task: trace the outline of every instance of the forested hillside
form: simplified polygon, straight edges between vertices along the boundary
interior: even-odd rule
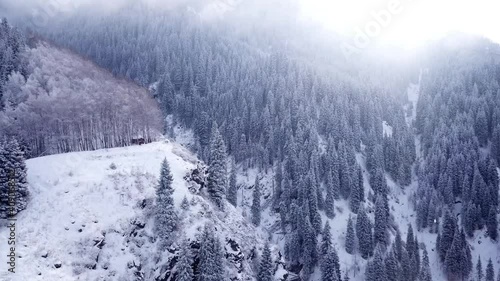
[[[197,189],[180,187],[186,196],[200,199],[202,209],[188,213],[188,198],[178,205],[168,158],[162,163],[159,182],[155,186],[154,202],[138,213],[151,220],[143,234],[150,238],[136,254],[142,257],[147,249],[155,253],[155,259],[144,258],[137,271],[143,274],[132,280],[154,280],[211,281],[230,280],[418,281],[455,280],[493,281],[500,262],[498,251],[498,206],[500,147],[500,47],[487,40],[455,35],[433,42],[412,55],[384,54],[369,50],[349,59],[339,49],[343,37],[335,33],[323,38],[323,30],[308,32],[311,27],[299,22],[293,6],[276,10],[280,17],[265,16],[263,11],[287,1],[276,0],[258,4],[246,0],[210,17],[204,8],[218,1],[193,1],[165,10],[134,2],[110,13],[92,13],[92,9],[55,19],[53,23],[35,31],[48,41],[23,51],[17,69],[10,68],[2,89],[5,102],[0,115],[1,133],[18,138],[24,150],[33,156],[131,145],[136,137],[152,141],[162,133],[173,141],[182,141],[201,161],[175,176],[176,188],[182,180],[196,183]],[[234,235],[252,240],[244,246],[245,257],[235,257],[227,250],[223,257],[221,240],[229,246]],[[181,243],[180,238],[194,224],[209,220],[200,236]],[[136,202],[142,196],[135,193],[129,200]],[[241,232],[255,231],[244,237]],[[197,246],[199,240],[209,241]]]
[[[28,48],[17,31],[8,27],[12,34],[6,33],[7,42],[15,42],[14,47],[7,46],[4,57],[6,62],[3,66],[13,65],[2,72],[6,79],[1,88],[3,108],[0,112],[0,134],[4,137],[14,137],[18,139],[28,157],[60,153],[130,145],[134,139],[142,138],[148,143],[156,139],[164,130],[161,114],[156,103],[145,89],[125,80],[117,80],[109,73],[95,67],[93,63],[77,56],[66,50],[53,48],[48,43],[33,39],[34,48]],[[15,57],[11,59],[12,49],[16,49]],[[4,26],[9,26],[5,19]]]
[[[400,98],[384,91],[379,83],[371,83],[340,71],[348,66],[348,62],[338,54],[338,65],[325,69],[308,64],[299,55],[298,49],[262,49],[263,43],[279,46],[279,42],[257,35],[251,44],[241,39],[230,29],[217,24],[203,24],[193,19],[191,15],[177,14],[162,15],[152,11],[141,11],[149,20],[145,21],[125,11],[118,15],[90,21],[79,17],[72,19],[81,29],[54,28],[49,31],[51,38],[60,44],[76,50],[119,76],[130,78],[143,85],[154,84],[157,99],[161,102],[165,114],[173,116],[175,122],[193,130],[196,137],[195,151],[213,167],[213,151],[210,151],[210,135],[219,131],[229,154],[242,169],[257,168],[262,171],[272,169],[276,175],[274,191],[271,199],[273,212],[278,212],[286,239],[284,251],[287,263],[292,268],[299,268],[304,279],[308,277],[323,258],[318,252],[316,239],[323,231],[322,212],[332,219],[335,215],[335,200],[347,200],[353,213],[365,213],[365,200],[377,201],[376,230],[368,217],[364,221],[358,218],[360,247],[363,258],[367,259],[373,255],[376,243],[382,244],[384,248],[390,245],[388,191],[385,179],[385,171],[403,187],[411,182],[411,166],[416,157],[413,136],[405,121],[405,115]],[[355,157],[357,152],[366,154],[372,189],[366,198],[361,168]],[[257,226],[260,222],[260,193],[256,182],[253,203],[252,220]],[[226,185],[216,178],[225,167],[213,170],[215,185]],[[383,120],[392,127],[392,134],[384,137]],[[324,255],[338,250],[328,246]],[[220,193],[214,191],[218,205]],[[375,241],[370,238],[375,230]]]
[[[420,134],[422,142],[423,161],[419,168],[419,185],[417,199],[417,225],[420,230],[438,233],[437,250],[440,258],[449,274],[462,278],[473,271],[469,245],[465,242],[465,238],[477,235],[476,230],[485,230],[491,241],[498,241],[498,193],[499,183],[497,166],[499,162],[498,154],[500,142],[499,134],[500,114],[500,66],[496,61],[498,46],[484,40],[465,38],[472,41],[458,48],[453,37],[442,41],[443,47],[432,51],[432,64],[422,81],[422,90],[417,109],[416,128]],[[468,249],[461,254],[452,252]],[[460,215],[458,222],[454,214]],[[443,223],[438,231],[439,221]]]

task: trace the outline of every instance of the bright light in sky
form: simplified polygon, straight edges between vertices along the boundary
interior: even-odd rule
[[[354,38],[361,32],[370,38],[370,43],[384,43],[410,47],[416,46],[427,40],[441,37],[449,32],[458,31],[481,35],[500,43],[500,0],[494,0],[371,0],[302,0],[301,3],[303,16],[323,24],[327,27],[347,36]]]

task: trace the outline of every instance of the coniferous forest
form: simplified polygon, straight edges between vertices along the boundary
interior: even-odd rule
[[[231,279],[226,266],[230,257],[219,225],[207,219],[198,233],[199,241],[192,241],[184,237],[188,227],[182,222],[197,202],[184,194],[179,208],[176,204],[176,168],[171,159],[162,158],[151,207],[144,203],[153,222],[151,238],[161,252],[177,253],[173,269],[164,270],[163,258],[156,259],[158,270],[172,275],[150,279],[139,274],[134,280],[193,280],[204,281],[237,280],[321,280],[326,281],[357,280],[378,281],[483,280],[492,281],[499,277],[498,255],[482,254],[476,240],[498,248],[498,223],[500,143],[500,62],[496,53],[500,46],[486,39],[452,36],[431,43],[403,59],[380,57],[375,53],[365,53],[350,59],[346,58],[339,47],[343,37],[337,34],[325,39],[308,32],[308,27],[294,21],[294,13],[285,9],[279,24],[268,18],[251,24],[236,11],[222,19],[206,22],[188,10],[176,9],[161,12],[137,3],[110,14],[78,13],[38,29],[30,29],[15,21],[16,28],[3,18],[0,27],[0,217],[7,218],[9,173],[16,170],[18,207],[16,213],[26,209],[31,199],[25,160],[46,155],[122,147],[142,142],[153,143],[165,138],[173,142],[180,140],[180,131],[192,132],[193,138],[186,146],[199,160],[197,168],[205,173],[200,181],[203,190],[194,194],[206,197],[220,218],[234,212],[241,213],[255,232],[265,236],[265,244],[252,248],[251,279]],[[280,265],[289,277],[276,279]],[[256,175],[245,185],[241,179],[251,173]],[[401,209],[412,213],[402,222]],[[106,83],[117,78],[118,84]]]

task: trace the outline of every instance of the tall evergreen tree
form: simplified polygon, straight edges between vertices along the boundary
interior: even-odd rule
[[[325,201],[325,212],[327,217],[331,219],[335,217],[335,208],[334,203],[335,199],[335,193],[333,185],[333,179],[332,172],[329,172],[327,178],[328,185],[327,186],[327,191]]]
[[[252,213],[252,223],[257,226],[260,225],[261,219],[261,202],[260,204],[261,191],[260,182],[258,176],[257,176],[255,181],[252,200],[251,215]]]
[[[386,230],[387,228],[388,222],[387,213],[385,209],[384,204],[382,197],[383,195],[379,195],[377,198],[376,203],[375,212],[374,235],[375,243],[379,243],[380,245],[387,246],[388,242],[388,238]]]
[[[321,280],[324,281],[340,281],[336,268],[335,263],[336,263],[336,259],[335,255],[333,251],[331,251],[323,258],[324,262],[323,260],[324,265],[322,266],[321,275]]]
[[[320,253],[322,257],[326,256],[326,254],[330,251],[332,247],[331,234],[331,228],[329,222],[327,221],[323,230],[322,233]]]
[[[431,269],[430,268],[429,259],[427,251],[425,247],[424,246],[423,254],[422,267],[421,265],[420,274],[418,280],[421,281],[432,281]]]
[[[451,246],[447,252],[444,264],[447,273],[450,278],[457,278],[462,279],[467,277],[472,269],[472,263],[470,255],[470,249],[465,238],[465,234],[457,229],[454,234],[454,237]]]
[[[363,184],[362,171],[360,167],[356,167],[356,171],[355,176],[358,177],[358,181],[354,180],[355,183],[352,188],[350,198],[349,197],[350,208],[352,212],[357,213],[359,208],[360,203],[363,201],[364,197],[364,189]]]
[[[359,251],[364,259],[368,259],[372,254],[373,250],[372,225],[368,217],[364,208],[360,207],[356,223],[356,232],[358,239]]]
[[[398,261],[395,256],[394,249],[392,249],[386,256],[385,260],[384,261],[385,267],[385,271],[387,276],[387,280],[390,281],[399,281],[401,277],[400,274],[400,270],[399,266]]]
[[[263,252],[260,263],[257,279],[259,281],[272,281],[275,279],[273,278],[274,274],[273,263],[270,249],[269,244],[266,243]]]
[[[212,127],[212,134],[210,142],[210,152],[207,183],[207,190],[210,196],[213,201],[219,208],[223,209],[224,203],[226,184],[226,176],[227,172],[226,163],[226,148],[222,137],[220,133],[216,123],[214,123]]]
[[[234,162],[232,164],[231,172],[229,180],[229,185],[227,197],[228,202],[232,204],[232,205],[236,207],[237,205],[237,192],[238,186],[237,188],[236,171],[236,166]]]
[[[356,245],[355,236],[354,225],[351,217],[350,215],[348,219],[347,228],[345,242],[345,248],[347,253],[351,254],[351,255],[355,253]]]
[[[491,206],[488,217],[487,224],[486,223],[487,227],[488,235],[492,240],[496,241],[498,236],[498,228],[497,215],[496,208],[495,206]]]
[[[443,261],[445,260],[447,253],[451,246],[454,239],[456,228],[456,223],[454,218],[451,214],[449,210],[446,210],[445,212],[443,224],[442,229],[440,236],[438,252],[441,259]]]
[[[20,211],[25,209],[27,204],[27,199],[29,194],[27,180],[27,171],[24,154],[18,143],[15,139],[11,139],[3,144],[0,140],[0,218],[5,218],[14,216]]]
[[[494,269],[493,266],[491,258],[488,260],[487,269],[486,267],[485,281],[495,281]]]
[[[481,261],[481,257],[479,255],[476,265],[476,280],[478,281],[482,281],[484,273],[483,274],[483,270]]]
[[[223,254],[222,247],[219,240],[216,236],[212,226],[206,224],[200,239],[201,243],[198,258],[199,256],[198,272],[197,281],[218,281],[223,280],[225,275],[223,261]]]
[[[161,165],[160,177],[159,184],[156,190],[156,204],[155,227],[156,233],[162,243],[167,243],[171,237],[172,232],[177,228],[178,220],[177,214],[175,209],[174,202],[172,195],[174,191],[172,184],[173,179],[167,159],[165,158]]]
[[[177,278],[176,280],[181,281],[193,281],[194,279],[194,275],[192,267],[193,262],[193,258],[190,250],[190,246],[188,241],[186,238],[181,245],[180,247],[181,249],[179,253],[179,259],[176,266]]]

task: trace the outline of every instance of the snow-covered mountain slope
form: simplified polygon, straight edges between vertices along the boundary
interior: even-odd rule
[[[94,151],[62,154],[32,159],[27,161],[31,198],[27,209],[18,215],[17,244],[16,252],[18,256],[15,274],[0,276],[2,280],[152,280],[168,280],[176,261],[177,242],[166,252],[159,253],[153,238],[151,209],[154,199],[161,161],[165,158],[169,161],[173,176],[174,196],[175,204],[179,207],[185,195],[191,204],[186,212],[178,208],[181,220],[176,240],[188,237],[195,249],[198,234],[207,221],[213,223],[222,242],[225,246],[228,277],[234,280],[252,280],[254,259],[258,258],[265,236],[254,228],[240,213],[229,205],[224,212],[217,211],[204,196],[195,194],[198,188],[195,183],[188,180],[190,172],[198,167],[198,160],[182,146],[168,141],[163,141],[145,145]],[[8,234],[7,228],[0,228],[0,237],[4,240]],[[0,253],[7,253],[7,243],[0,243]],[[2,254],[0,260],[1,264],[6,264],[6,257]]]
[[[447,280],[443,265],[439,260],[436,248],[437,233],[429,233],[429,229],[417,230],[414,201],[419,179],[414,174],[410,186],[402,187],[394,182],[390,176],[386,173],[386,180],[390,191],[389,204],[394,228],[390,229],[390,238],[393,242],[398,228],[404,240],[407,235],[408,227],[411,223],[415,235],[420,243],[420,249],[424,244],[428,252],[432,276],[434,281],[442,281]],[[272,170],[264,171],[259,173],[255,168],[239,173],[238,181],[242,186],[240,191],[238,204],[245,214],[250,212],[253,188],[255,177],[259,177],[262,187],[263,205],[264,209],[261,227],[262,231],[271,233],[273,242],[280,246],[281,252],[284,252],[284,234],[279,227],[280,223],[279,214],[272,212],[270,205],[273,196],[274,174]],[[349,214],[355,221],[356,215],[350,211],[348,200],[335,200],[336,216],[332,219],[327,218],[324,211],[320,211],[323,227],[327,220],[331,225],[332,242],[339,253],[341,272],[347,271],[351,281],[365,281],[365,271],[367,263],[359,254],[351,255],[345,251],[345,239]],[[483,265],[483,269],[491,257],[496,274],[500,268],[500,245],[491,241],[484,230],[475,232],[474,237],[467,240],[471,246],[472,260],[475,265],[480,255]],[[419,82],[415,84],[410,84],[407,90],[408,98],[413,107],[409,108],[411,115],[406,117],[408,126],[415,120],[416,110],[416,104],[418,100],[420,91],[420,81],[426,70],[422,70],[419,76]],[[361,167],[363,174],[364,182],[365,198],[373,197],[374,192],[371,188],[369,182],[369,173],[366,167],[366,159],[363,153],[356,153],[356,161]],[[373,223],[375,204],[367,199],[365,206],[369,211],[368,215]],[[421,160],[420,142],[418,134],[415,138],[417,162]],[[317,268],[309,281],[322,281],[319,268]],[[383,124],[384,134],[392,136],[392,129],[384,120]]]

